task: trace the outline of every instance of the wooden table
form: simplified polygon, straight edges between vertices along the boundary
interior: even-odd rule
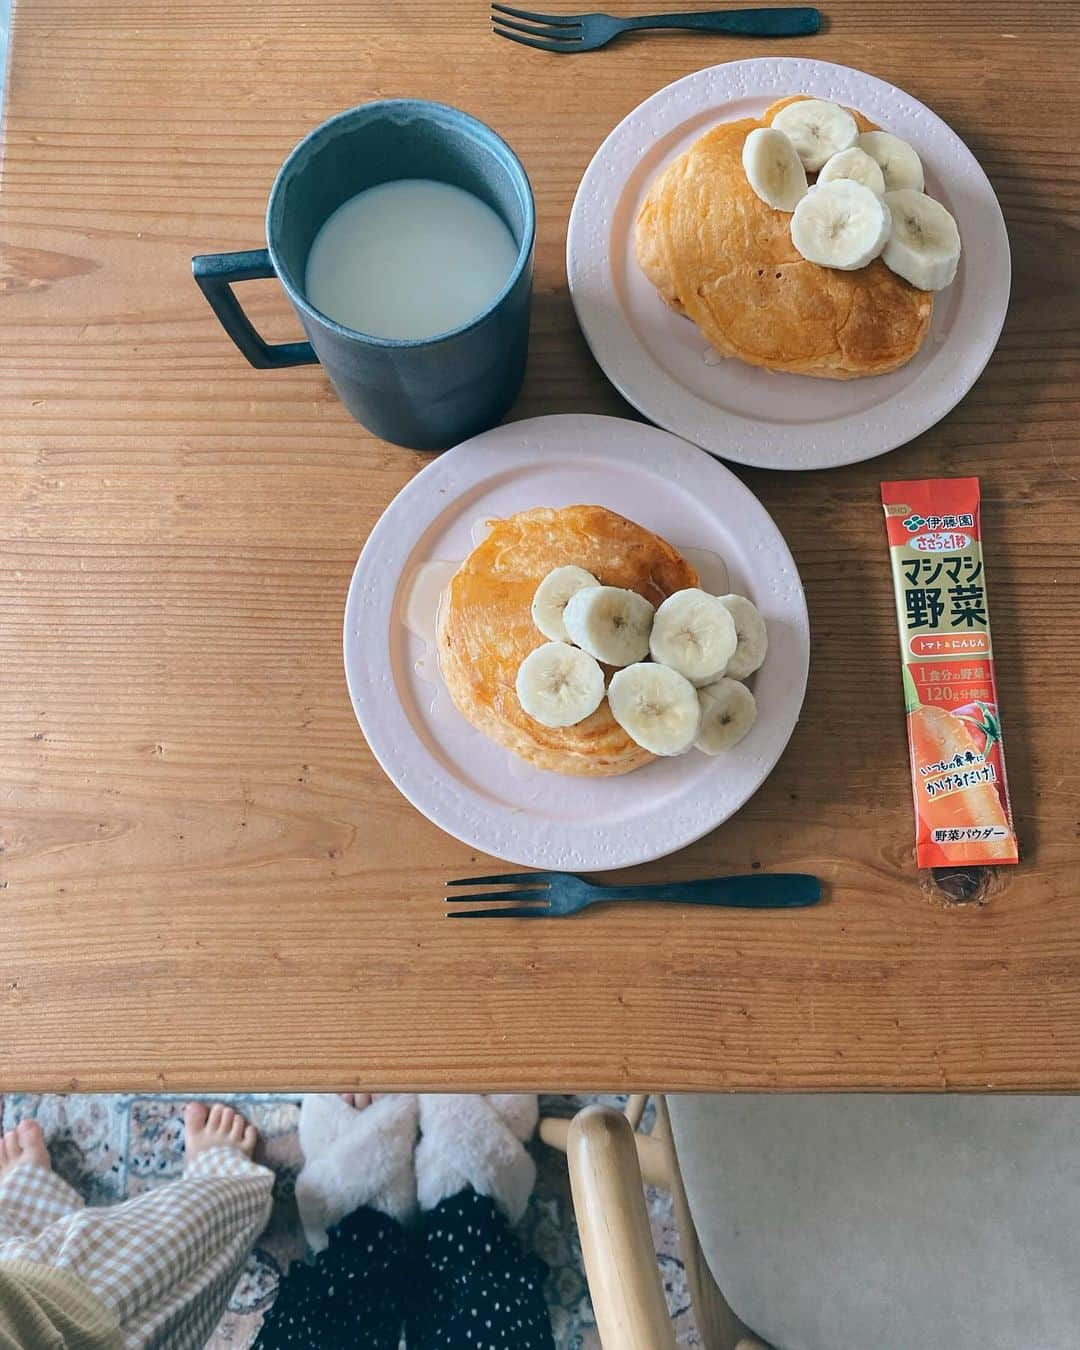
[[[416,1088],[1080,1088],[1080,831],[1075,654],[1080,647],[1077,238],[1080,9],[1069,0],[1038,4],[825,0],[829,29],[814,39],[773,44],[659,35],[572,60],[545,56],[489,37],[484,4],[166,0],[21,0],[15,18],[0,214],[0,1085],[7,1089]],[[456,103],[495,126],[523,155],[539,206],[535,318],[528,378],[514,417],[573,410],[632,415],[597,370],[575,325],[563,271],[564,229],[574,190],[595,146],[638,101],[696,67],[764,52],[808,54],[869,69],[929,103],[969,142],[999,192],[1014,246],[1015,296],[999,350],[973,392],[941,425],[898,453],[854,468],[801,476],[739,470],[789,538],[805,582],[815,640],[805,716],[770,782],[725,828],[643,874],[651,880],[759,868],[816,870],[829,884],[827,905],[778,919],[649,908],[602,912],[569,923],[445,925],[441,882],[490,864],[415,814],[378,770],[355,725],[340,665],[342,601],[359,546],[386,503],[428,460],[373,439],[345,415],[318,369],[254,372],[231,346],[190,279],[192,253],[260,245],[265,199],[276,168],[296,140],[334,110],[379,96],[414,95]],[[916,872],[895,627],[877,483],[884,477],[980,474],[1010,777],[1025,860],[961,905]],[[297,330],[271,282],[249,285],[244,297],[273,338]]]

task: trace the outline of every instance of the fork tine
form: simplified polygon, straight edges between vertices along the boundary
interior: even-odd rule
[[[492,2],[491,9],[499,14],[503,14],[530,22],[548,24],[559,27],[575,27],[580,28],[582,24],[580,15],[554,15],[520,10],[503,4]]]
[[[515,890],[446,895],[445,900],[447,904],[466,902],[497,901],[544,900],[546,904],[547,887],[543,889]]]
[[[548,906],[528,906],[504,908],[492,908],[466,911],[454,910],[447,911],[445,918],[452,918],[495,917],[509,918],[528,917],[545,917],[549,914]]]
[[[492,20],[503,28],[532,37],[544,38],[557,43],[580,43],[583,39],[579,30],[555,29],[549,26],[533,26],[519,23],[503,18]]]
[[[546,52],[563,53],[579,50],[573,43],[563,42],[535,40],[506,30],[496,25],[492,30],[496,36]]]
[[[549,872],[526,872],[522,873],[451,879],[446,882],[446,886],[485,885],[505,884],[514,885],[520,885],[532,883],[540,883],[549,884],[558,874]]]

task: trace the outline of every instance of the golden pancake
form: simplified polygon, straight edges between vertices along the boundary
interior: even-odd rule
[[[803,259],[790,240],[790,214],[770,208],[751,188],[742,165],[742,146],[751,129],[769,124],[780,109],[805,96],[799,95],[773,103],[761,120],[747,119],[718,125],[701,137],[654,180],[636,221],[635,244],[639,264],[670,307],[692,319],[718,353],[772,370],[829,378],[851,378],[885,373],[903,365],[917,352],[928,332],[934,298],[890,271],[879,258],[855,272],[827,268]],[[852,108],[860,132],[877,128]]]
[[[530,605],[538,585],[553,568],[573,564],[584,568],[604,584],[634,590],[656,605],[676,591],[700,584],[696,571],[665,539],[599,505],[576,505],[559,509],[537,508],[495,522],[489,536],[472,551],[451,580],[441,602],[438,630],[438,651],[441,674],[457,708],[475,728],[539,768],[570,775],[611,776],[627,773],[649,762],[653,756],[633,742],[613,719],[605,700],[594,714],[574,726],[547,728],[525,713],[516,696],[515,681],[522,659],[548,640],[533,624]]]

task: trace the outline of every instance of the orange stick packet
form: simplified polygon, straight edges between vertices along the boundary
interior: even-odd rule
[[[915,816],[918,867],[946,867],[1017,863],[1018,851],[1008,794],[996,688],[981,537],[979,479],[967,478],[882,483],[882,491],[898,619]]]

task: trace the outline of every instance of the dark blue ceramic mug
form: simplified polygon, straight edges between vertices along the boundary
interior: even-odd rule
[[[229,336],[255,368],[275,368],[320,362],[349,413],[379,437],[414,449],[442,449],[496,424],[508,410],[521,385],[526,361],[536,213],[529,180],[513,150],[487,126],[455,108],[420,100],[386,100],[355,107],[324,122],[296,146],[281,167],[270,194],[266,219],[267,249],[193,257],[193,275]],[[507,284],[486,309],[455,330],[415,341],[371,336],[347,328],[314,308],[303,294],[307,257],[319,228],[344,201],[370,186],[401,178],[437,179],[469,191],[494,209],[510,229],[519,251]],[[268,345],[256,331],[231,289],[234,282],[278,276],[310,340]]]

